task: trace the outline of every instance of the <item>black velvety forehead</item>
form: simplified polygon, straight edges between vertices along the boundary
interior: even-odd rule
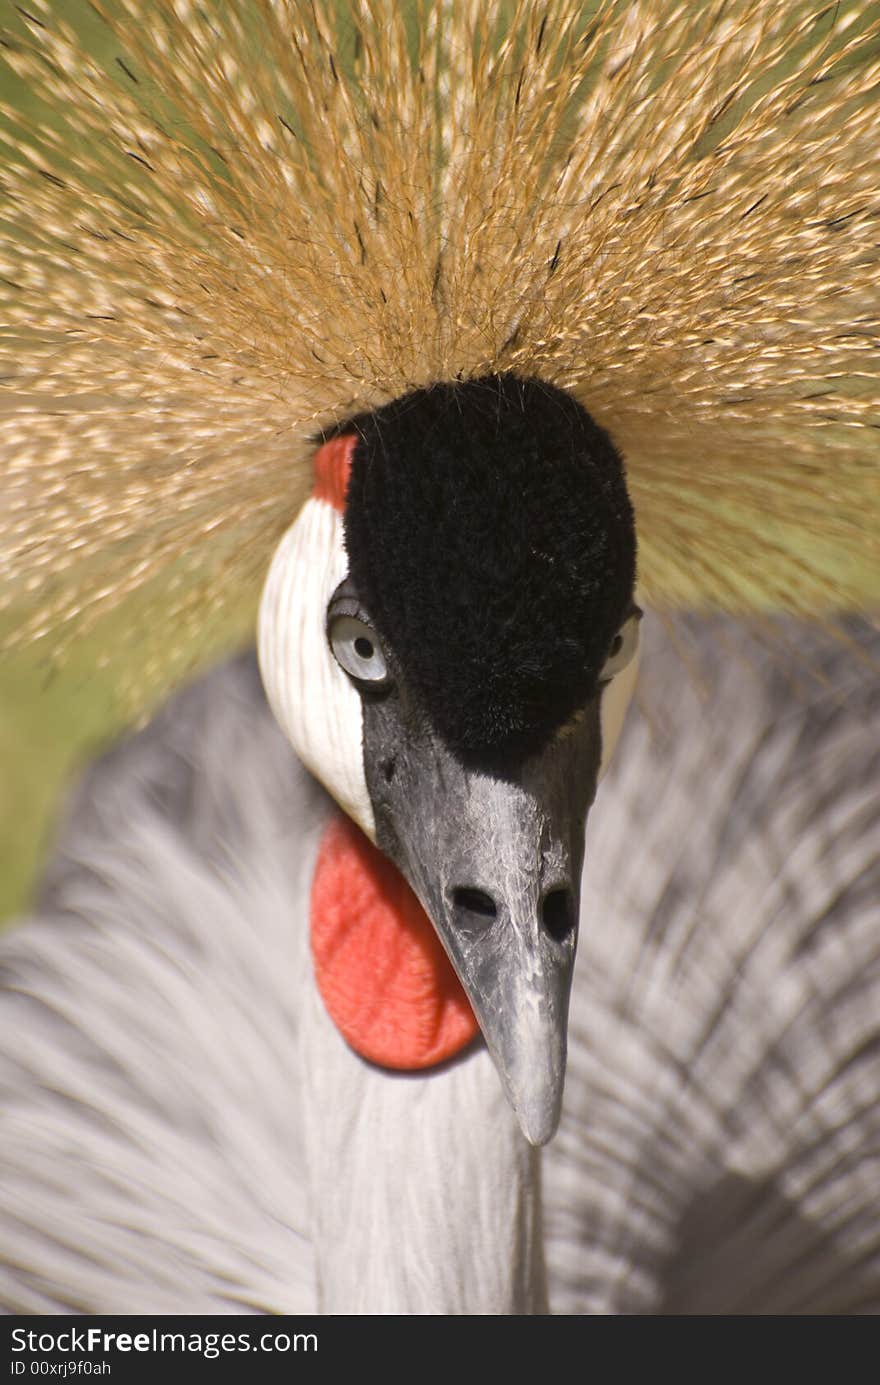
[[[344,529],[352,579],[364,604],[440,734],[454,750],[478,754],[526,754],[536,750],[594,692],[599,671],[631,601],[635,577],[635,532],[622,463],[609,437],[570,395],[542,383],[504,375],[418,390],[347,426],[358,434],[347,495]]]

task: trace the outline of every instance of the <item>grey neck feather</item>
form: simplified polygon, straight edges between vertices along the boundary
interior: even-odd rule
[[[475,1311],[489,1300],[517,1311],[542,1300],[534,1157],[522,1150],[484,1054],[436,1078],[391,1080],[361,1072],[315,1006],[303,913],[316,846],[329,804],[286,749],[260,695],[252,662],[236,662],[180,696],[149,730],[94,767],[70,808],[37,917],[2,940],[0,1063],[4,1123],[0,1154],[0,1302],[11,1311],[210,1313],[344,1311]],[[552,1310],[583,1313],[859,1313],[880,1311],[880,1215],[877,1196],[880,1011],[877,636],[855,630],[874,667],[805,625],[785,625],[785,644],[817,678],[791,682],[791,652],[771,657],[734,622],[678,622],[674,641],[690,650],[688,671],[655,627],[645,657],[647,714],[632,718],[588,829],[582,933],[572,1006],[565,1108],[559,1134],[543,1154],[544,1240]]]

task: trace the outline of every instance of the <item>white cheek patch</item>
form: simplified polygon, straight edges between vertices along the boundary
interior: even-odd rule
[[[375,841],[375,823],[363,767],[363,717],[360,696],[334,659],[326,637],[326,612],[330,598],[347,573],[348,565],[344,547],[342,515],[329,503],[314,498],[308,500],[276,550],[262,595],[258,631],[258,653],[263,682],[274,715],[303,763],[371,840]]]
[[[622,730],[625,718],[637,681],[640,652],[638,646],[629,664],[608,683],[601,695],[600,714],[601,742],[601,758],[598,779],[602,778],[608,768]]]

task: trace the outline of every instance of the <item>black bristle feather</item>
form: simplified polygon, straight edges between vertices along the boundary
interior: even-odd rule
[[[591,696],[610,645],[631,604],[635,577],[635,528],[621,460],[609,437],[571,396],[547,384],[506,374],[419,390],[340,428],[358,433],[347,498],[345,533],[351,576],[358,593],[442,737],[456,752],[486,758],[533,753]]]

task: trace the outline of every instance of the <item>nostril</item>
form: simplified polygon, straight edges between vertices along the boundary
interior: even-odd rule
[[[486,919],[496,919],[498,911],[496,903],[492,897],[486,893],[477,889],[468,887],[458,887],[453,890],[452,895],[454,910],[461,915]]]
[[[567,939],[574,930],[576,922],[574,898],[571,891],[563,888],[550,891],[542,900],[541,915],[543,926],[555,941],[561,942]]]
[[[380,766],[381,772],[386,783],[391,783],[396,773],[396,760],[393,756],[380,761]]]

